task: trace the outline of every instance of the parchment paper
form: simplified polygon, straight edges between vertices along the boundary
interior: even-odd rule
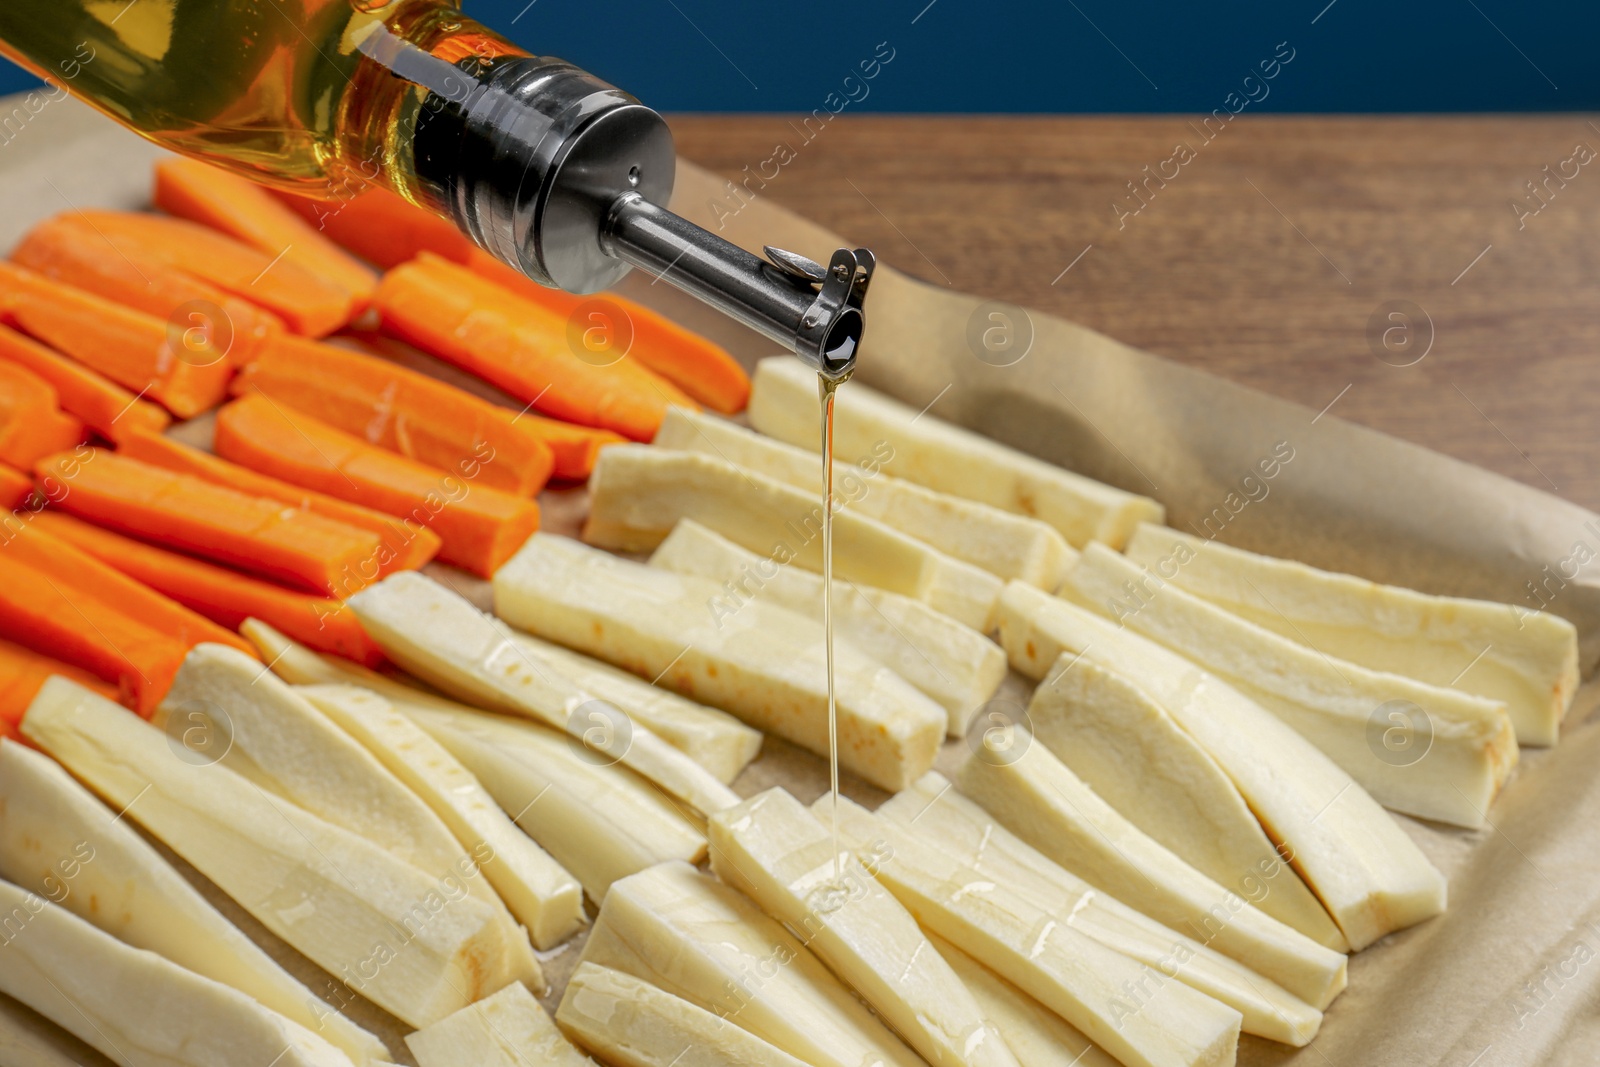
[[[1250,548],[1433,592],[1477,596],[1533,607],[1525,582],[1546,583],[1551,608],[1578,624],[1586,675],[1600,656],[1600,579],[1570,570],[1577,545],[1600,552],[1600,517],[1558,498],[1420,448],[1160,359],[1048,315],[1000,309],[1034,332],[1028,354],[1008,367],[981,360],[967,334],[981,299],[931,287],[881,264],[868,303],[869,329],[859,379],[921,408],[1073,469],[1163,501],[1172,524]],[[1600,732],[1592,722],[1599,686],[1581,689],[1559,747],[1528,751],[1482,832],[1463,831],[1396,817],[1450,880],[1449,913],[1351,957],[1349,990],[1334,1003],[1314,1044],[1299,1052],[1249,1037],[1241,1040],[1240,1063],[1363,1067],[1600,1064]],[[72,208],[145,206],[155,149],[67,99],[50,102],[0,153],[0,248],[8,248],[35,220]],[[755,251],[770,243],[821,259],[845,241],[763,199],[752,202],[720,228],[724,236]],[[807,800],[825,789],[826,769],[813,757],[769,738],[763,755],[734,785],[743,796],[782,783]],[[773,347],[647,279],[633,277],[623,291],[711,333],[746,359],[772,353]],[[721,179],[683,163],[672,207],[705,226],[719,228],[707,207],[722,191]],[[301,976],[319,985],[319,972],[213,891],[217,904]],[[569,533],[582,516],[581,491],[544,495],[547,528]],[[1265,495],[1244,480],[1281,441],[1295,451]],[[369,1007],[355,1014],[403,1055],[400,1026]],[[578,951],[574,943],[545,960],[558,991]],[[482,604],[485,589],[456,571],[435,572]],[[957,741],[939,756],[947,769],[966,751]],[[872,805],[879,797],[849,780],[846,791]],[[1004,691],[1025,700],[1027,687],[1014,675]],[[1565,583],[1550,582],[1545,569],[1565,565]],[[202,441],[208,430],[202,422],[181,432]]]

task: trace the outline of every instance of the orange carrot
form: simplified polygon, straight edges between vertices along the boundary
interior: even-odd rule
[[[8,547],[0,553],[0,580],[7,594],[0,601],[0,635],[87,671],[118,686],[122,701],[146,716],[159,704],[187,653],[189,647],[127,615],[105,601],[64,591],[49,570],[26,564]]]
[[[33,495],[34,485],[32,478],[22,471],[4,464],[0,462],[0,511],[12,511],[23,505]]]
[[[366,576],[383,549],[378,535],[301,509],[285,508],[280,502],[218,486],[195,476],[169,471],[108,450],[94,449],[86,458],[70,452],[42,460],[35,472],[41,479],[52,478],[67,490],[52,497],[53,504],[74,515],[127,534],[330,595],[348,595],[371,583]]]
[[[167,263],[148,257],[130,258],[77,215],[61,215],[35,226],[12,253],[12,261],[45,276],[165,320],[194,344],[203,339],[224,350],[230,363],[236,367],[252,359],[270,334],[283,331],[283,322],[274,314]]]
[[[287,261],[198,223],[153,214],[86,210],[73,217],[109,244],[113,253],[136,263],[160,263],[187,274],[276,315],[293,332],[321,337],[348,323],[354,312],[354,303],[347,290]]]
[[[201,642],[225,643],[255,657],[251,644],[30,523],[9,527],[0,554],[0,636],[118,684],[128,705],[147,715],[166,692],[188,649]]]
[[[107,684],[91,673],[8,641],[0,640],[0,736],[16,737],[15,729],[40,687],[51,675],[61,675],[114,701],[118,696],[117,687]]]
[[[264,473],[430,526],[443,539],[439,559],[488,578],[538,528],[539,507],[530,500],[475,483],[482,464],[465,462],[452,472],[432,468],[377,447],[308,416],[297,413],[256,392],[229,403],[218,413],[214,445],[220,455]]]
[[[597,336],[602,348],[622,345],[622,338],[632,337],[626,347],[627,359],[635,359],[702,404],[724,414],[736,414],[746,408],[751,385],[747,372],[731,354],[711,341],[639,303],[611,293],[582,296],[543,286],[474,246],[465,264],[476,274],[576,325],[578,338]]]
[[[55,585],[70,596],[100,599],[146,626],[188,647],[204,642],[225,644],[256,657],[253,644],[115,569],[81,553],[70,544],[50,535],[44,526],[35,524],[48,513],[42,509],[22,531],[5,544],[0,552],[19,552],[23,560],[50,571]]]
[[[579,345],[569,337],[568,324],[561,317],[437,256],[425,255],[384,275],[375,303],[381,313],[384,330],[486,380],[525,403],[563,420],[611,429],[638,441],[650,441],[671,404],[695,406],[679,389],[627,357],[603,367],[578,356]]]
[[[696,400],[726,415],[742,411],[747,403],[751,381],[741,365],[723,348],[648,308],[614,293],[583,297],[541,285],[480,249],[451,222],[377,186],[351,198],[325,203],[279,192],[276,196],[340,246],[385,269],[393,268],[425,252],[471,268],[474,272],[553,312],[566,322],[577,315],[584,320],[578,334],[595,326],[605,330],[625,329],[631,338],[628,354],[673,383]],[[613,321],[594,321],[594,314]]]
[[[391,362],[409,367],[425,365],[426,369],[419,372],[503,409],[512,422],[537,436],[551,448],[554,461],[551,477],[566,481],[583,481],[589,477],[603,447],[628,440],[614,431],[549,418],[533,413],[531,406],[515,402],[501,390],[459,368],[419,352],[417,348],[377,330],[352,329],[346,335],[361,342],[364,351],[370,351]]]
[[[368,354],[312,341],[284,338],[275,344],[233,384],[234,395],[254,389],[343,431],[432,467],[452,469],[468,459],[480,461],[479,484],[527,496],[536,493],[549,480],[554,464],[551,448],[529,428],[513,420],[513,413],[438,380]]]
[[[132,390],[147,395],[181,418],[192,417],[216,405],[224,396],[231,371],[221,354],[208,348],[195,351],[171,341],[166,322],[10,264],[0,263],[0,285],[16,295],[5,314],[27,333]]]
[[[45,510],[32,520],[41,528],[130,577],[228,629],[235,630],[249,617],[259,618],[310,648],[342,656],[374,668],[384,661],[383,654],[342,600],[311,596],[193,558],[142,543],[63,514]]]
[[[260,186],[244,178],[193,159],[172,158],[156,164],[154,200],[157,206],[170,214],[212,227],[272,256],[279,256],[344,289],[352,298],[355,315],[369,306],[377,281],[375,273],[329,240]]]
[[[378,267],[389,269],[428,251],[456,262],[467,263],[475,244],[451,222],[416,206],[399,195],[377,186],[352,197],[333,201],[319,201],[274,190],[272,194],[334,242]]]
[[[427,528],[253,471],[165,436],[142,434],[132,436],[119,446],[118,452],[126,457],[169,470],[198,477],[203,481],[252,496],[271,499],[378,535],[383,547],[377,558],[368,562],[360,576],[363,582],[373,581],[397,570],[415,570],[436,556],[440,546],[440,536]]]
[[[56,392],[61,407],[101,435],[114,441],[134,432],[162,432],[172,420],[161,408],[142,399],[93,370],[60,354],[5,326],[0,325],[0,359],[27,369],[50,384]]]
[[[70,448],[86,440],[87,432],[83,421],[58,409],[56,392],[47,382],[18,364],[0,361],[0,460],[15,467],[28,468],[44,456]]]
[[[623,442],[627,440],[613,431],[582,426],[542,417],[529,412],[513,413],[506,413],[516,425],[525,427],[549,447],[553,456],[552,477],[572,481],[585,481],[592,472],[603,446]]]

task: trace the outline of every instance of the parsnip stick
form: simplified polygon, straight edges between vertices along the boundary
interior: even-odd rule
[[[1051,464],[898,402],[853,382],[836,398],[834,436],[836,455],[847,462],[887,452],[883,471],[921,485],[1040,519],[1057,529],[1074,548],[1097,539],[1120,549],[1140,521],[1161,522],[1165,512],[1156,501],[1100,483]],[[820,451],[819,411],[814,374],[792,360],[779,357],[761,360],[754,376],[748,415],[756,430],[801,447]]]
[[[176,757],[164,732],[90,691],[58,677],[46,682],[22,719],[21,732],[207,877],[276,935],[383,1008],[413,1026],[426,1025],[493,991],[495,977],[504,974],[504,930],[497,913],[482,901],[398,859],[379,846],[272,795],[224,766],[194,764]]]
[[[582,688],[519,642],[502,622],[484,614],[457,593],[415,572],[399,572],[347,600],[364,626],[389,657],[415,675],[464,700],[531,719],[599,746],[595,757],[624,764],[703,815],[737,803],[738,796],[699,765],[644,726]]]
[[[616,445],[603,450],[590,481],[590,512],[582,535],[586,542],[617,551],[647,551],[657,546],[681,519],[694,519],[744,547],[817,572],[822,570],[820,464],[817,491],[809,493],[705,454],[671,451],[643,445]],[[995,576],[871,518],[836,506],[834,520],[834,576],[916,598],[980,631],[988,631],[1002,582]]]
[[[712,872],[759,903],[767,913],[805,936],[807,945],[839,977],[858,992],[932,1067],[1017,1067],[1017,1061],[961,981],[922,935],[914,918],[869,875],[852,853],[835,854],[832,834],[798,800],[781,788],[772,788],[712,818],[707,826]]]
[[[592,963],[582,963],[572,975],[555,1015],[558,1024],[613,1067],[804,1067],[802,1062],[749,1032],[689,1002],[629,974]]]
[[[1020,583],[1010,583],[1002,600],[1001,639],[1015,670],[1039,680],[1064,653],[1086,658],[1136,681],[1194,738],[1230,777],[1281,854],[1300,873],[1355,949],[1437,914],[1445,908],[1447,883],[1400,827],[1346,773],[1287,725],[1231,687],[1174,653],[1077,606]]]
[[[124,1067],[258,1067],[266,1062],[292,1067],[347,1067],[352,1061],[327,1041],[233,988],[187,970],[154,953],[132,948],[47,900],[7,882],[0,882],[0,912],[8,916],[4,943],[0,950],[0,991],[19,1000]]]
[[[1064,1063],[1077,1067],[1116,1067],[1117,1061],[1062,1018],[973,958],[936,934],[925,931],[930,941],[970,990],[987,1016],[999,1030],[1022,1067],[1059,1067]]]
[[[1234,1064],[1241,1019],[1240,1013],[1172,978],[1104,946],[1057,919],[1026,896],[966,866],[932,842],[843,798],[839,799],[841,837],[876,877],[921,923],[1020,986],[1128,1067],[1210,1067]]]
[[[725,1019],[813,1067],[917,1067],[925,1062],[891,1033],[796,938],[742,894],[682,864],[664,864],[617,882],[607,897],[584,948],[582,960],[629,973]]]
[[[420,702],[396,704],[468,769],[516,823],[573,874],[594,901],[602,900],[615,880],[668,860],[699,861],[705,853],[705,837],[688,813],[622,766],[597,764],[577,751],[569,738],[536,724],[463,708]]]
[[[1062,595],[1178,652],[1278,716],[1335,761],[1378,802],[1394,810],[1470,828],[1481,827],[1490,804],[1518,761],[1518,745],[1504,704],[1344,662],[1266,630],[1162,580],[1158,575],[1103,547],[1087,549],[1062,585]]]
[[[463,847],[430,807],[364,748],[286,683],[235,648],[203,643],[189,652],[151,722],[173,737],[186,737],[198,731],[222,749],[220,762],[268,792],[372,842],[444,884],[460,887],[495,911],[504,929],[505,975],[489,977],[495,988],[509,980],[521,980],[542,991],[546,984],[528,938]]]
[[[533,1064],[551,1067],[594,1067],[593,1063],[562,1034],[539,1003],[524,988],[514,985],[471,1005],[434,1024],[406,1036],[406,1045],[421,1067],[529,1067]]]
[[[833,618],[837,640],[877,660],[943,706],[949,714],[948,734],[964,737],[975,713],[991,698],[1008,670],[1004,652],[991,639],[916,600],[873,588],[838,582],[833,591]],[[691,520],[683,520],[655,551],[649,564],[677,573],[697,575],[723,583],[727,611],[735,611],[745,600],[759,598],[821,622],[823,611],[823,582],[817,574],[781,565],[743,548]]]
[[[1576,629],[1570,622],[1548,611],[1534,611],[1518,605],[1430,595],[1242,550],[1156,525],[1143,524],[1128,544],[1128,556],[1183,588],[1283,637],[1371,669],[1403,675],[1433,685],[1454,688],[1507,704],[1520,745],[1553,745],[1579,683]]]
[[[0,877],[49,899],[132,947],[151,951],[197,974],[228,985],[322,1037],[362,1066],[386,1063],[390,1055],[383,1044],[295,979],[218,911],[142,837],[45,754],[12,741],[0,741]]]
[[[1278,854],[1252,811],[1217,762],[1136,684],[1097,663],[1068,657],[1051,668],[1047,684],[1038,685],[1026,713],[1036,741],[1045,745],[1102,799],[1141,831],[1218,884],[1256,904],[1260,910],[1329,948],[1344,952],[1349,945],[1320,902]]]
[[[729,613],[716,611],[722,587],[708,580],[643,566],[565,538],[537,534],[495,575],[495,611],[511,624],[625,668],[693,698],[711,704],[819,754],[827,754],[827,708],[822,627],[815,621],[755,600]],[[929,768],[946,729],[947,712],[885,667],[845,646],[835,648],[841,766],[883,789],[901,789]]]
[[[571,936],[584,922],[582,891],[578,881],[511,821],[469,770],[393,704],[376,693],[352,686],[303,686],[299,693],[358,741],[432,810],[474,861],[515,918],[524,925],[535,946],[547,951]]]
[[[1307,1044],[1320,1029],[1321,1011],[1346,984],[1343,965],[1311,1004],[1246,965],[1230,959],[1198,940],[1158,922],[1058,865],[1008,830],[975,802],[955,790],[944,777],[933,772],[879,808],[877,815],[940,845],[958,861],[1014,892],[1020,893],[1098,943],[1177,980],[1241,1012],[1245,1032],[1295,1046]]]
[[[1076,554],[1059,532],[1042,521],[918,485],[882,472],[878,458],[863,455],[835,465],[835,494],[839,503],[1001,578],[1021,580],[1053,591]],[[669,409],[654,440],[656,447],[713,454],[729,462],[807,492],[816,490],[820,481],[818,454],[746,429],[725,418],[675,407]]]

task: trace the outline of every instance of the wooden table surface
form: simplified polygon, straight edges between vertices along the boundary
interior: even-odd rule
[[[1153,352],[1449,454],[1600,509],[1600,421],[1593,418],[1600,377],[1600,121],[1571,117],[1240,118],[1206,142],[1197,122],[1183,117],[1075,118],[838,117],[808,144],[785,116],[673,118],[681,155],[736,180],[761,171],[780,143],[796,151],[759,193],[875,250],[882,259],[926,280],[1052,312]]]

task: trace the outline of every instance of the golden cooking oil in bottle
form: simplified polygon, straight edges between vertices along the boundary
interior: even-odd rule
[[[627,185],[652,203],[665,201],[672,186],[671,139],[659,117],[619,90],[557,58],[534,56],[460,13],[457,0],[0,0],[0,52],[163,147],[227,168],[257,181],[323,200],[347,199],[371,184],[387,188],[454,222],[484,249],[546,285],[587,292],[603,288],[629,268],[594,241],[599,225],[583,181]],[[577,177],[547,196],[546,179],[564,167]],[[623,159],[627,175],[612,175],[601,165]],[[563,253],[554,266],[538,233]],[[577,144],[576,130],[610,132]],[[594,158],[604,145],[616,146],[614,157]]]
[[[506,57],[528,54],[462,15],[454,4],[433,0],[5,0],[0,5],[0,52],[166,148],[204,158],[263,182],[326,198],[343,186],[377,181],[417,198],[418,179],[413,149],[415,127],[454,88],[461,89]]]

